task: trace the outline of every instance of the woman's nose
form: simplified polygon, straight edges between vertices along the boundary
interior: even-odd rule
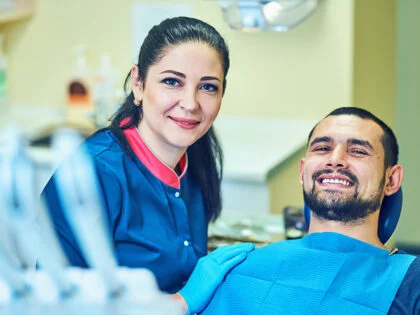
[[[197,98],[197,94],[195,90],[191,89],[187,89],[183,94],[181,99],[180,102],[180,106],[186,110],[190,111],[194,111],[198,106],[199,103]]]

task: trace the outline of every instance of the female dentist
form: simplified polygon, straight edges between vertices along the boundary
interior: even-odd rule
[[[228,47],[219,33],[210,25],[197,19],[185,17],[178,17],[165,20],[151,29],[141,47],[137,64],[133,66],[125,81],[125,87],[131,90],[125,101],[113,117],[110,126],[95,133],[85,143],[94,161],[104,201],[109,229],[113,242],[118,263],[123,266],[147,268],[153,272],[161,290],[172,294],[183,304],[190,314],[201,311],[206,305],[227,272],[245,259],[247,253],[253,249],[253,244],[244,244],[222,247],[207,255],[207,233],[209,221],[217,218],[221,211],[220,187],[222,171],[222,152],[212,127],[214,121],[219,111],[226,86],[226,77],[229,67]],[[72,232],[64,217],[54,174],[41,194],[47,203],[56,232],[71,264],[77,266],[87,266]]]

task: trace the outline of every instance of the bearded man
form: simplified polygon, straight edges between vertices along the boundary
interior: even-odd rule
[[[403,167],[398,164],[398,145],[394,133],[383,121],[364,109],[353,107],[342,107],[331,112],[315,126],[309,135],[306,155],[300,162],[300,181],[302,186],[307,217],[310,222],[308,235],[302,239],[277,242],[250,253],[243,263],[230,272],[202,314],[266,314],[420,314],[420,259],[396,249],[389,249],[384,244],[389,238],[396,226],[402,206],[401,184],[403,177]]]

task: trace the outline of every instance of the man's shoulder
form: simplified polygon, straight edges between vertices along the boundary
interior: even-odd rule
[[[289,258],[289,255],[283,249],[289,245],[289,241],[283,241],[272,243],[256,249],[247,255],[246,260],[235,268],[230,272],[230,281],[233,278],[254,278],[262,280],[263,279],[271,281],[277,277],[279,267],[284,260]]]
[[[388,314],[420,314],[420,257],[416,256],[408,269],[404,278],[403,279],[392,304]],[[398,251],[397,254],[408,254],[402,251]]]
[[[407,269],[406,278],[411,278],[416,279],[417,286],[419,289],[420,291],[420,256],[415,256],[415,257],[408,270]],[[398,254],[402,254],[402,252],[398,252]]]
[[[400,250],[399,250],[395,253],[398,258],[398,255],[406,255],[410,256],[414,258],[407,271],[405,279],[406,278],[414,278],[420,280],[420,256],[414,255],[412,255],[404,251]],[[418,285],[420,289],[420,281],[418,281],[419,284]]]
[[[418,296],[420,297],[420,256],[414,256],[414,259],[407,271],[405,276],[401,284],[400,289],[405,289],[410,288],[410,290],[413,290],[418,292]],[[408,255],[408,254],[402,251],[398,251],[397,254],[404,254]]]
[[[292,249],[301,248],[302,246],[301,244],[296,242],[293,240],[284,240],[272,243],[271,243],[261,247],[248,254],[247,261],[248,265],[263,259],[270,263],[279,262],[279,259],[286,258],[295,253],[294,251],[290,251],[287,249]]]

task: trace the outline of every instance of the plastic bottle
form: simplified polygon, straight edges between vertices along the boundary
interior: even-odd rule
[[[92,76],[87,61],[85,53],[86,49],[86,45],[78,45],[73,49],[76,56],[74,69],[67,86],[67,119],[69,123],[80,125],[93,126],[93,113],[94,111],[91,87]]]
[[[111,62],[111,58],[107,53],[101,56],[99,68],[94,78],[93,93],[96,127],[101,128],[106,126],[110,117],[113,113],[118,100],[117,80],[118,72]]]
[[[7,59],[4,52],[4,37],[1,33],[0,36],[0,109],[4,109],[9,105],[8,92],[7,68]]]

